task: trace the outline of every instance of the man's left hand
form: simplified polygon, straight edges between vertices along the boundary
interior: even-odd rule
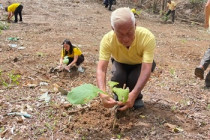
[[[118,105],[121,107],[117,110],[123,111],[129,109],[127,108],[132,108],[134,104],[136,97],[131,93],[129,93],[129,95],[128,99],[125,103],[119,102],[118,101]]]

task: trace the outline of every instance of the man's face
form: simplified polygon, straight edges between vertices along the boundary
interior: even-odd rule
[[[135,38],[135,27],[132,22],[130,23],[125,23],[127,24],[118,25],[117,28],[116,26],[114,30],[116,34],[118,41],[125,46],[128,47],[131,45]]]

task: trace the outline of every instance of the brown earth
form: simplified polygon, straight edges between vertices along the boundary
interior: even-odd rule
[[[23,23],[11,24],[9,29],[3,31],[0,35],[0,63],[1,77],[10,85],[4,86],[1,82],[0,89],[0,129],[1,139],[37,139],[41,140],[48,139],[120,139],[128,140],[143,139],[175,139],[179,140],[184,139],[210,139],[210,90],[204,87],[204,80],[194,78],[194,69],[199,63],[210,42],[210,36],[203,27],[183,23],[176,21],[174,25],[169,22],[163,24],[160,17],[143,12],[137,20],[137,25],[145,27],[152,31],[156,37],[157,45],[155,56],[157,67],[143,91],[144,97],[145,107],[138,110],[129,110],[124,117],[117,120],[113,129],[114,117],[112,110],[104,108],[101,104],[98,98],[86,105],[80,106],[72,106],[66,100],[66,96],[57,91],[55,84],[67,90],[85,83],[89,83],[96,84],[96,67],[98,59],[99,44],[101,39],[106,32],[110,31],[110,12],[101,4],[93,1],[75,0],[48,0],[44,1],[38,0],[22,1],[24,6],[23,17]],[[50,69],[59,63],[61,44],[65,38],[69,38],[74,44],[79,46],[85,54],[84,73],[80,73],[76,71],[56,73],[49,73]],[[23,118],[19,116],[7,115],[10,112],[20,112],[22,111],[26,112],[32,116],[31,118]],[[43,101],[39,101],[39,97],[47,91],[51,98],[49,104]],[[16,44],[25,47],[23,50],[9,47],[8,44]],[[8,41],[8,37],[19,37],[19,41]],[[18,74],[21,75],[21,79],[16,80],[10,76]],[[110,76],[110,66],[107,74]],[[20,81],[18,86],[15,82]],[[4,15],[7,14],[1,11]]]

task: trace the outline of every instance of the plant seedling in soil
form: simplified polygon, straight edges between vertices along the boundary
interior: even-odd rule
[[[68,56],[65,56],[63,60],[63,64],[68,64],[69,62]]]
[[[95,86],[91,84],[84,84],[82,85],[74,88],[68,93],[67,98],[67,100],[72,104],[84,104],[95,98],[98,94],[99,93],[107,94]],[[124,102],[126,102],[128,98],[129,90],[128,88],[125,89],[113,87],[115,86],[119,83],[110,81],[109,84],[111,88],[111,90],[115,92],[117,94],[119,101]]]
[[[108,94],[104,92],[95,86],[91,84],[83,84],[83,85],[73,88],[68,94],[67,96],[67,100],[72,104],[84,104],[88,102],[98,96],[99,93]],[[108,83],[110,87],[112,92],[116,92],[114,93],[118,96],[118,100],[125,103],[126,102],[128,98],[129,90],[127,87],[125,90],[125,86],[124,84],[124,88],[116,88],[115,86],[119,84],[119,83],[111,81],[108,82]],[[115,118],[113,126],[113,128],[115,128],[115,124],[117,117],[117,115],[116,115],[118,111],[118,105],[116,105],[113,109],[115,113]]]
[[[125,84],[123,88],[118,88],[114,86],[117,86],[119,83],[111,81],[108,82],[108,83],[112,91],[113,92],[118,96],[118,100],[124,103],[126,102],[128,98],[129,90],[127,87],[125,90],[125,86],[126,86]]]

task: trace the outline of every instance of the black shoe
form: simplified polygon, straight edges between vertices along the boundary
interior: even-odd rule
[[[108,10],[111,11],[112,11],[111,7],[110,6]]]
[[[134,109],[138,109],[144,107],[144,104],[141,98],[138,99],[138,97],[135,101],[134,106],[133,105]]]
[[[209,89],[210,85],[210,72],[206,75],[205,82],[206,87],[208,87]]]
[[[198,67],[195,69],[195,70],[194,74],[201,79],[205,78],[204,77],[204,70],[202,68]]]
[[[105,8],[109,7],[108,6],[108,4],[105,4]]]

